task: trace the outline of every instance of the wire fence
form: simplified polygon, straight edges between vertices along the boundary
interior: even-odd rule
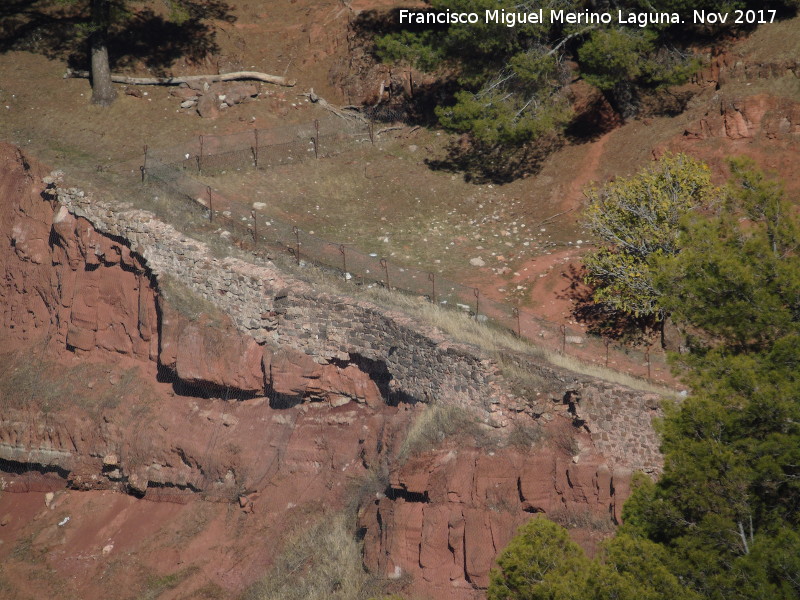
[[[371,121],[333,119],[273,129],[256,129],[225,136],[200,136],[190,144],[157,150],[144,147],[140,169],[142,182],[152,185],[184,205],[186,210],[200,211],[210,222],[226,229],[236,242],[254,248],[270,248],[289,253],[299,265],[305,261],[333,270],[344,280],[356,285],[381,286],[424,297],[436,305],[464,312],[483,322],[504,328],[540,347],[594,364],[657,382],[672,383],[663,351],[654,347],[633,347],[563,324],[544,319],[527,309],[492,299],[477,288],[461,284],[435,273],[407,267],[372,253],[365,253],[346,245],[329,241],[305,231],[297,225],[251,209],[253,198],[236,198],[230,194],[224,194],[199,180],[221,172],[271,169],[277,166],[328,158],[360,148],[370,148],[393,127],[381,127]]]

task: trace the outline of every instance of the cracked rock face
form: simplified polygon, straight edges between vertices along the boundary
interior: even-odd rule
[[[732,141],[761,137],[771,140],[780,140],[791,139],[800,132],[800,103],[784,98],[779,98],[765,94],[759,94],[740,99],[722,99],[698,121],[690,126],[684,134],[686,138],[700,140],[714,138],[725,138]]]
[[[319,293],[272,267],[210,257],[203,246],[141,211],[117,212],[77,190],[45,189],[42,170],[9,145],[0,145],[0,163],[9,166],[0,176],[0,337],[9,349],[46,346],[56,364],[113,364],[104,381],[89,379],[56,417],[31,408],[0,407],[0,460],[37,471],[29,477],[1,477],[6,490],[109,490],[178,504],[201,498],[235,505],[272,540],[282,540],[291,510],[339,510],[352,500],[354,484],[387,471],[377,491],[360,498],[359,522],[364,536],[364,561],[373,572],[394,579],[410,574],[414,594],[468,599],[482,597],[493,560],[520,524],[537,512],[574,524],[574,536],[590,549],[617,521],[633,469],[659,470],[660,458],[650,420],[659,414],[658,403],[646,395],[539,364],[519,363],[543,382],[534,399],[510,394],[493,359],[403,315],[384,311],[366,302]],[[430,399],[474,411],[493,441],[487,448],[459,435],[403,462],[396,459],[410,426]],[[240,548],[243,559],[229,565],[239,588],[264,572],[264,552],[271,558],[278,545]],[[158,286],[164,274],[178,278],[189,291],[212,306],[197,316],[186,312]],[[550,437],[523,450],[497,442],[505,436],[500,425],[541,425]],[[84,395],[108,393],[113,401],[91,411],[80,405]],[[139,374],[132,384],[121,381],[126,369]]]
[[[10,148],[5,146],[0,149],[0,160],[10,161],[19,168],[2,179],[2,197],[5,201],[0,234],[4,246],[14,248],[13,254],[4,251],[0,257],[0,270],[3,274],[0,296],[3,308],[1,325],[9,338],[19,342],[31,342],[48,338],[54,343],[82,354],[96,349],[149,360],[157,355],[156,294],[144,267],[123,242],[98,233],[87,220],[76,218],[64,207],[42,198],[43,187],[37,168],[23,169],[20,157],[13,161]],[[28,182],[24,192],[18,188]]]
[[[238,330],[231,317],[221,311],[192,320],[181,314],[159,293],[155,278],[139,255],[132,252],[125,240],[100,233],[85,217],[75,217],[65,206],[43,199],[44,186],[40,183],[28,189],[23,202],[16,201],[2,216],[4,245],[13,249],[13,254],[3,253],[0,264],[4,277],[0,290],[3,302],[2,325],[7,336],[22,344],[50,338],[50,343],[81,356],[105,352],[156,362],[187,386],[250,395],[273,394],[295,402],[312,399],[341,405],[352,400],[376,405],[382,402],[381,394],[367,372],[346,360],[333,364],[320,364],[304,353],[286,347],[273,356],[273,349]],[[32,181],[40,181],[43,173],[24,169],[22,156],[6,146],[4,159],[18,168],[3,180],[4,198],[13,199]]]
[[[410,575],[418,590],[437,590],[433,597],[442,597],[456,589],[467,595],[488,586],[488,577],[496,556],[508,543],[518,527],[535,514],[542,514],[571,527],[572,535],[592,552],[597,542],[610,533],[619,521],[622,504],[629,494],[631,471],[623,467],[613,467],[592,448],[589,436],[584,433],[577,438],[583,448],[575,458],[553,441],[529,448],[502,447],[493,451],[451,444],[413,458],[391,474],[387,492],[370,503],[362,513],[361,523],[365,530],[365,563],[371,571],[387,576],[402,572]],[[563,418],[546,430],[552,440],[574,435],[573,426]]]

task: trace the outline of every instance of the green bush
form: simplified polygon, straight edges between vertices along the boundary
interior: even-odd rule
[[[687,213],[681,223],[676,241],[679,252],[663,254],[649,264],[661,306],[692,326],[696,334],[691,353],[678,363],[693,394],[678,404],[667,404],[661,428],[665,468],[657,483],[642,475],[634,478],[632,495],[623,508],[623,525],[594,562],[587,561],[568,541],[565,533],[538,521],[528,525],[501,555],[489,591],[490,599],[629,599],[787,600],[800,598],[800,285],[800,256],[797,243],[800,224],[794,207],[785,200],[782,188],[748,161],[731,161],[732,177],[719,203],[703,212]]]

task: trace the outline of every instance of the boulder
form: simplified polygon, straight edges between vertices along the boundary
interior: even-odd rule
[[[179,336],[175,361],[175,370],[180,380],[193,385],[209,385],[219,388],[230,388],[247,393],[262,393],[264,389],[263,375],[261,370],[262,350],[255,340],[236,331],[233,327],[215,326],[203,318],[197,322],[189,324]]]
[[[228,86],[224,94],[225,98],[225,103],[230,106],[243,102],[249,98],[258,96],[259,92],[258,86],[254,84],[242,83],[235,83],[229,86]]]
[[[310,383],[318,379],[321,375],[322,367],[306,354],[289,349],[280,349],[271,356],[270,369],[268,377],[268,383],[274,393],[299,399],[305,395]]]
[[[210,84],[208,80],[204,79],[200,80],[196,80],[190,81],[185,84],[187,88],[196,92],[203,93],[209,90]]]
[[[204,94],[199,97],[197,104],[197,113],[203,118],[208,118],[213,119],[219,116],[218,102],[216,96],[209,94]]]
[[[197,100],[200,92],[191,88],[187,87],[179,87],[173,88],[170,92],[170,94],[184,101],[193,100]]]

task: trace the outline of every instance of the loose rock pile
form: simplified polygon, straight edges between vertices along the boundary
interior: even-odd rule
[[[182,84],[170,91],[172,95],[182,100],[180,107],[186,109],[195,109],[202,118],[215,118],[219,116],[219,111],[258,97],[261,91],[259,84],[242,82],[230,82],[210,83],[206,81],[199,81],[186,84]]]

